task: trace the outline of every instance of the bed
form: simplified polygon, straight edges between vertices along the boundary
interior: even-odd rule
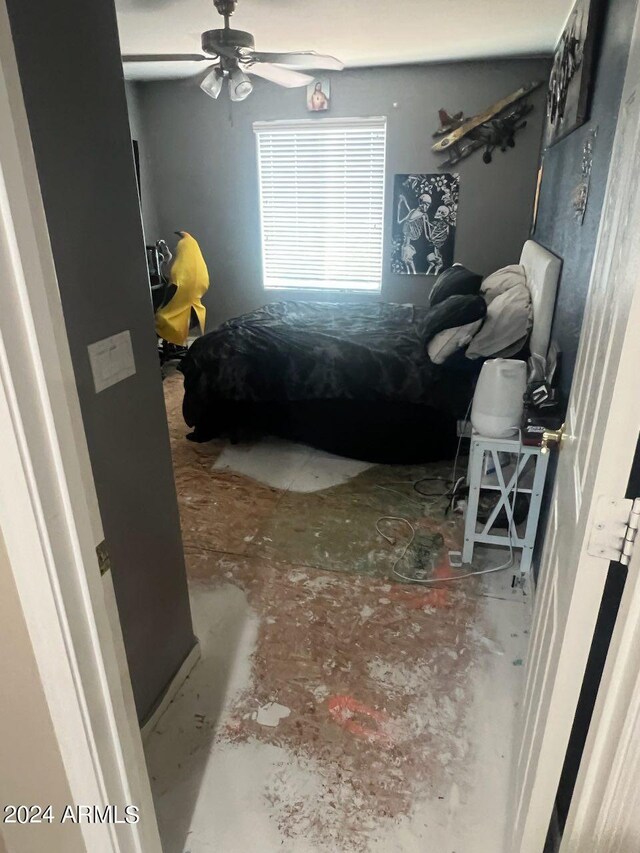
[[[345,304],[302,302],[276,302],[227,322],[195,341],[181,364],[185,390],[182,415],[192,429],[189,439],[203,442],[222,435],[236,441],[255,439],[262,435],[273,435],[311,445],[333,453],[374,462],[428,462],[452,457],[457,446],[456,421],[466,415],[482,360],[457,359],[454,364],[435,365],[425,351],[435,315],[433,308],[385,303],[360,302]],[[534,316],[530,339],[531,350],[546,355],[560,261],[533,241],[525,243],[520,261],[526,270]]]

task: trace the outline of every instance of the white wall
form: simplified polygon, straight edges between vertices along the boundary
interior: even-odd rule
[[[72,804],[69,786],[49,712],[3,539],[0,530],[0,620],[3,652],[0,656],[0,800],[0,807],[10,804],[50,804],[58,816],[66,804]],[[9,853],[87,853],[78,824],[29,824],[31,825],[4,824],[2,830]],[[21,767],[20,774],[11,774],[10,767]],[[0,853],[4,852],[0,839]]]

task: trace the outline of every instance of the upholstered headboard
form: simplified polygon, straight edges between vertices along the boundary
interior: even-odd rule
[[[561,260],[533,240],[527,240],[524,245],[519,263],[525,268],[527,284],[531,293],[533,309],[533,326],[529,343],[531,353],[546,359],[549,345],[557,289],[561,268]]]

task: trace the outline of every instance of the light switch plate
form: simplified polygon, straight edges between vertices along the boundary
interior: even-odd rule
[[[98,393],[131,376],[136,372],[130,332],[128,330],[88,345],[88,351],[96,392]]]

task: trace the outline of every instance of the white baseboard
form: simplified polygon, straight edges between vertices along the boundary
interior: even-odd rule
[[[200,644],[197,640],[195,645],[185,659],[166,690],[161,700],[149,717],[141,727],[141,734],[143,741],[146,741],[171,703],[198,662],[201,656]]]

